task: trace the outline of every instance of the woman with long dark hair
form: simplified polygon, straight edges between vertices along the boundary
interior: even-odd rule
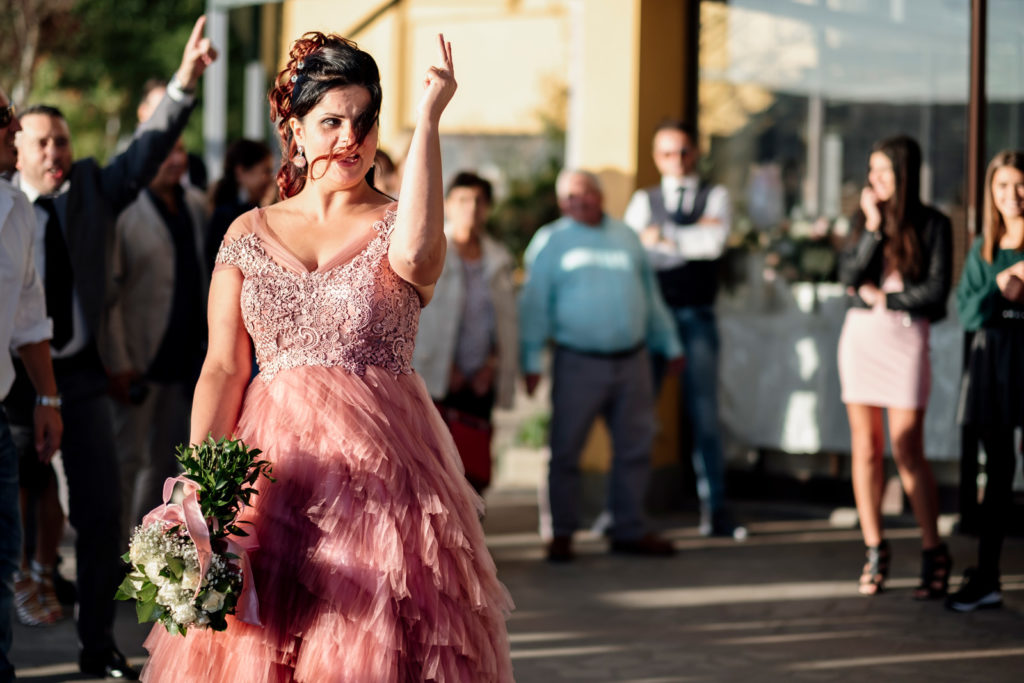
[[[235,434],[273,463],[274,484],[261,479],[255,504],[246,515],[258,535],[259,549],[251,556],[262,627],[229,618],[226,632],[196,631],[183,638],[156,626],[145,644],[152,654],[143,675],[150,681],[464,682],[512,681],[504,616],[512,605],[487,551],[478,517],[482,502],[462,475],[455,445],[411,361],[420,308],[430,300],[446,254],[438,120],[456,90],[450,46],[440,37],[441,64],[427,70],[398,205],[369,182],[377,144],[381,91],[378,68],[371,56],[340,36],[309,32],[295,42],[269,99],[284,153],[278,180],[282,202],[246,213],[231,225],[219,252],[209,294],[210,344],[193,403],[191,442]],[[250,335],[261,370],[250,385]]]
[[[944,317],[951,283],[952,233],[949,218],[920,200],[921,151],[915,140],[902,135],[877,142],[870,155],[867,187],[863,189],[852,241],[840,260],[840,278],[849,288],[852,302],[843,326],[838,349],[842,394],[850,423],[853,488],[867,557],[859,582],[859,593],[873,595],[882,592],[890,565],[890,548],[883,536],[881,506],[884,483],[884,447],[883,408],[887,413],[890,444],[902,483],[922,532],[922,578],[914,593],[915,599],[937,598],[946,594],[952,560],[937,531],[938,501],[936,482],[924,451],[924,419],[930,388],[929,325]]]
[[[979,543],[976,566],[966,570],[963,585],[947,599],[947,606],[958,612],[1001,605],[999,560],[1012,506],[1012,486],[1016,468],[1015,429],[1024,425],[1024,151],[1002,151],[989,164],[986,176],[982,233],[970,250],[956,292],[958,313],[965,329],[975,332],[968,356],[966,380],[961,394],[960,417],[962,423],[973,427],[984,447],[986,481],[984,495],[978,514]]]
[[[205,246],[205,252],[211,272],[219,246],[232,222],[245,212],[262,205],[274,182],[272,151],[264,142],[242,138],[229,145],[225,155],[223,175],[215,185],[212,195],[213,212],[207,226]]]

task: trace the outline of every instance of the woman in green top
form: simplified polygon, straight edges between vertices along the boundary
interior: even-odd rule
[[[970,251],[956,292],[958,312],[965,328],[975,332],[969,355],[966,381],[961,394],[960,420],[974,426],[985,449],[987,482],[980,512],[978,566],[967,570],[964,581],[959,590],[947,598],[947,606],[960,612],[1001,605],[999,558],[1012,505],[1012,486],[1016,465],[1014,438],[1015,427],[1024,426],[1024,151],[1005,151],[996,155],[987,169],[982,234]]]

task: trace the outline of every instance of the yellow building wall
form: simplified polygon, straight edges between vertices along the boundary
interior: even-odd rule
[[[386,11],[361,33],[352,37],[350,32],[386,2],[369,3],[364,0],[294,0],[284,3],[282,23],[282,55],[286,55],[292,41],[306,31],[319,30],[351,37],[375,58],[380,69],[384,96],[380,124],[381,146],[400,155],[408,140],[427,67],[439,63],[438,33],[443,33],[453,47],[453,58],[459,89],[442,119],[442,133],[478,134],[542,134],[544,116],[556,112],[566,87],[567,59],[567,0],[528,1],[490,0],[407,0]]]

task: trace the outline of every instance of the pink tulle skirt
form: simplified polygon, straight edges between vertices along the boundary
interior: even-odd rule
[[[260,547],[252,556],[262,627],[231,619],[225,632],[195,630],[183,637],[170,635],[157,624],[144,644],[150,653],[142,678],[153,683],[189,681],[265,683],[290,681],[363,683],[419,681],[476,682],[512,680],[505,621],[512,604],[485,546],[478,516],[480,501],[463,476],[455,447],[420,378],[370,368],[362,378],[340,368],[302,367],[279,373],[269,384],[255,379],[246,396],[236,435],[273,462],[275,483],[259,482],[260,493],[246,516],[254,523]]]

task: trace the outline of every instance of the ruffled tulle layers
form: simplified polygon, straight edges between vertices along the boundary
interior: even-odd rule
[[[246,395],[237,435],[273,462],[277,483],[259,482],[260,493],[247,517],[254,522],[261,548],[252,555],[262,628],[229,619],[227,632],[193,631],[185,637],[169,635],[156,625],[145,644],[151,655],[143,674],[152,683],[237,681],[247,683],[295,681],[368,683],[431,680],[451,682],[512,681],[505,622],[512,601],[497,578],[478,520],[478,499],[461,474],[456,450],[418,375],[395,375],[371,366],[362,378],[339,368],[303,367],[279,373],[270,384],[256,379]]]

